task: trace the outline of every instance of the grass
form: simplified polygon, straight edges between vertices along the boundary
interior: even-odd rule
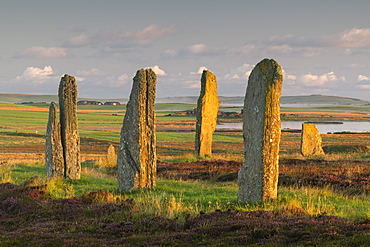
[[[183,217],[187,214],[196,215],[200,211],[211,212],[217,209],[225,210],[230,209],[248,211],[260,210],[279,211],[293,207],[313,216],[323,214],[329,214],[351,219],[370,217],[370,199],[369,195],[362,194],[350,196],[333,190],[329,186],[320,188],[308,186],[301,187],[289,186],[279,186],[278,199],[260,203],[237,203],[237,184],[233,182],[191,181],[181,181],[158,179],[155,189],[134,190],[120,194],[118,190],[118,183],[115,176],[109,175],[97,165],[88,162],[82,164],[82,174],[80,180],[60,180],[48,182],[49,190],[53,198],[67,198],[73,196],[79,198],[84,194],[94,191],[104,190],[125,198],[133,198],[141,209],[149,214],[153,214],[164,217]],[[5,181],[23,185],[29,178],[37,176],[45,180],[46,169],[43,164],[20,164],[1,168]],[[169,208],[176,206],[176,210]]]

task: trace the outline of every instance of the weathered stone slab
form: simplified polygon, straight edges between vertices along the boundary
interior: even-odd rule
[[[117,157],[115,149],[113,145],[110,145],[107,151],[106,160],[106,166],[111,167],[113,167],[117,165]]]
[[[281,67],[274,59],[265,59],[256,65],[249,77],[243,112],[243,130],[245,157],[243,165],[238,174],[238,183],[239,187],[238,196],[239,201],[257,202],[277,197],[278,168],[279,148],[281,132],[280,119],[280,100],[282,89],[283,76]]]
[[[301,153],[303,156],[320,155],[324,155],[324,152],[322,148],[322,141],[321,136],[317,128],[314,124],[304,123],[302,124],[301,143]]]
[[[118,177],[119,187],[121,191],[127,191],[136,188],[150,188],[155,186],[156,182],[156,146],[155,123],[154,104],[156,96],[156,74],[150,69],[142,69],[138,71],[133,79],[133,84],[122,127],[121,132],[120,143],[117,162],[118,168]]]
[[[63,150],[61,142],[60,126],[58,121],[56,104],[52,101],[49,110],[49,115],[46,132],[46,147],[45,154],[46,172],[48,178],[64,178],[64,165]]]
[[[202,156],[210,156],[212,153],[212,136],[216,128],[218,110],[219,108],[219,101],[217,91],[217,84],[215,75],[208,70],[204,70],[202,74],[201,81],[201,90],[199,98],[197,103],[196,128],[195,147],[197,155]]]
[[[66,74],[61,80],[59,87],[59,92],[58,94],[59,98],[60,118],[61,134],[61,138],[63,150],[63,155],[65,164],[64,177],[70,179],[79,179],[81,170],[80,157],[80,139],[78,131],[77,106],[77,100],[78,96],[77,89],[77,84],[75,78]]]

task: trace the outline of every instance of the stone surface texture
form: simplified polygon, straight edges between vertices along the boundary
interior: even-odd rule
[[[322,141],[321,136],[317,128],[314,124],[304,123],[302,124],[301,143],[301,154],[304,156],[320,155],[324,155],[324,152],[322,148]]]
[[[274,59],[265,59],[256,65],[249,77],[243,112],[243,131],[245,159],[243,165],[238,174],[238,183],[239,187],[238,196],[239,201],[257,202],[277,198],[278,166],[280,138],[281,134],[280,117],[280,100],[282,89],[283,76],[281,67]]]
[[[197,155],[202,156],[210,156],[212,153],[212,136],[216,128],[218,110],[219,108],[219,101],[217,91],[217,84],[215,75],[208,70],[204,70],[202,74],[201,81],[201,90],[200,95],[198,99],[197,105],[196,126],[195,148]]]
[[[45,154],[46,172],[48,178],[64,178],[64,165],[63,150],[61,142],[60,125],[57,116],[57,108],[55,103],[51,102],[49,109],[49,115],[46,132],[46,147]]]
[[[133,84],[121,131],[120,143],[117,162],[118,168],[118,177],[119,187],[121,191],[127,191],[136,188],[150,188],[155,186],[156,182],[156,146],[155,123],[154,104],[156,96],[156,74],[150,69],[142,69],[138,71],[133,79]]]
[[[80,139],[78,131],[77,106],[77,100],[78,96],[77,89],[77,84],[75,78],[66,74],[61,80],[59,87],[59,94],[58,92],[59,100],[60,116],[61,138],[63,149],[63,154],[65,166],[65,171],[64,177],[68,179],[79,179],[81,171],[80,156]]]
[[[110,145],[108,148],[106,158],[106,166],[111,167],[113,167],[117,165],[117,157],[115,149],[113,145]]]

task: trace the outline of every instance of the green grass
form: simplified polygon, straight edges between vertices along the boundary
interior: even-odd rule
[[[197,107],[197,105],[196,104],[192,104],[174,103],[156,103],[155,106],[155,110],[158,111],[177,111],[192,110],[192,109]]]
[[[196,120],[195,116],[157,116],[156,119],[156,121],[183,121]]]
[[[0,125],[1,126],[14,126],[18,127],[29,126],[43,126],[46,128],[47,121],[48,117],[48,113],[46,112],[24,111],[1,110]]]
[[[153,189],[134,190],[120,194],[118,190],[118,183],[115,177],[105,174],[103,170],[93,163],[82,163],[82,174],[80,180],[66,180],[56,181],[54,186],[50,185],[55,197],[66,197],[69,195],[79,197],[83,194],[87,194],[92,191],[104,190],[125,198],[134,198],[138,207],[142,207],[143,211],[142,214],[154,214],[168,217],[183,216],[186,212],[195,215],[201,210],[208,212],[218,209],[225,210],[229,208],[231,209],[251,211],[252,210],[262,210],[277,211],[285,209],[295,210],[299,209],[308,214],[313,215],[325,214],[334,215],[350,219],[363,218],[370,217],[370,197],[363,194],[354,196],[349,196],[335,192],[329,188],[304,187],[300,188],[280,186],[278,192],[278,199],[265,202],[255,203],[241,203],[237,202],[237,184],[232,182],[224,183],[208,181],[180,181],[157,179],[157,186]],[[11,166],[11,178],[13,183],[20,184],[24,183],[30,177],[38,176],[45,180],[46,169],[43,164],[20,164]],[[55,189],[57,185],[61,189]]]

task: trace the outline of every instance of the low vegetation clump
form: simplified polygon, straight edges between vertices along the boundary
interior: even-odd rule
[[[329,145],[323,146],[323,148],[324,152],[329,154],[332,153],[366,153],[370,152],[370,147],[366,145],[360,144],[362,145]]]
[[[220,245],[234,246],[239,245],[251,245],[284,246],[295,245],[309,246],[316,245],[365,246],[370,239],[369,231],[370,227],[370,219],[348,220],[329,215],[310,216],[301,210],[291,206],[275,211],[258,210],[254,211],[224,210],[217,210],[207,213],[200,211],[195,217],[187,213],[182,220],[149,214],[139,218],[135,216],[138,210],[136,199],[122,199],[116,202],[111,193],[103,191],[92,192],[79,198],[74,197],[65,199],[52,199],[45,189],[35,186],[19,186],[9,183],[2,183],[0,187],[0,246],[160,246],[169,245],[173,246]]]

